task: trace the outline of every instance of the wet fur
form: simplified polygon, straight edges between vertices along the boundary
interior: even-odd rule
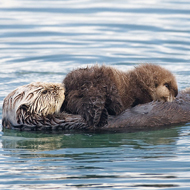
[[[176,80],[172,73],[165,69],[157,65],[149,64],[144,64],[137,67],[133,71],[123,72],[118,70],[112,67],[102,66],[98,66],[98,65],[82,69],[78,69],[73,71],[67,75],[63,82],[66,88],[65,99],[62,109],[70,113],[79,114],[82,116],[90,127],[99,127],[104,126],[107,122],[108,114],[113,115],[118,115],[127,108],[133,107],[139,104],[150,102],[154,100],[165,101],[172,101],[177,94],[178,93]],[[163,94],[165,89],[167,95]],[[165,88],[167,84],[167,88]]]
[[[33,115],[30,116],[32,122],[28,123],[17,123],[17,121],[10,123],[10,117],[6,118],[6,122],[3,118],[3,130],[7,128],[10,129],[16,129],[26,131],[40,131],[45,132],[51,130],[59,134],[61,130],[68,134],[70,129],[73,133],[73,130],[84,130],[90,132],[104,132],[108,131],[119,132],[131,132],[143,130],[153,130],[167,127],[176,125],[183,124],[190,122],[190,87],[188,89],[181,91],[173,102],[151,102],[144,104],[135,106],[135,107],[127,109],[123,112],[117,116],[109,116],[107,125],[98,128],[90,127],[86,124],[80,115],[70,114],[64,112],[60,113],[56,113],[45,116],[38,116],[38,118],[33,118]],[[34,126],[34,120],[36,124]]]
[[[35,126],[40,120],[41,117],[41,121],[42,125],[45,125],[45,117],[52,114],[59,112],[62,104],[65,98],[64,93],[65,91],[64,84],[54,83],[35,82],[30,84],[19,87],[12,92],[4,99],[3,106],[3,113],[2,120],[3,126],[26,125],[32,126],[31,125]]]

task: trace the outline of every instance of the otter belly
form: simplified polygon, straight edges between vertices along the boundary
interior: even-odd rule
[[[108,116],[108,123],[102,127],[96,128],[92,128],[87,125],[80,115],[70,114],[66,113],[66,112],[50,114],[46,116],[38,116],[38,118],[28,117],[37,124],[20,124],[13,118],[12,118],[8,114],[5,118],[3,115],[3,128],[7,128],[6,123],[11,122],[11,128],[16,128],[22,130],[67,130],[76,130],[99,131],[128,131],[141,130],[154,129],[159,128],[163,126],[171,126],[177,124],[190,122],[190,89],[186,89],[188,90],[181,91],[177,97],[173,102],[152,102],[134,107],[135,108],[126,109],[124,112],[117,116]]]

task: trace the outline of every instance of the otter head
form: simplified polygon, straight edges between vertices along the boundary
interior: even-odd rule
[[[30,84],[18,87],[18,88],[13,91],[5,98],[3,103],[2,122],[3,126],[8,128],[13,125],[13,126],[25,124],[28,125],[35,125],[37,121],[38,116],[40,118],[47,115],[52,114],[59,112],[65,97],[64,92],[65,94],[65,88],[63,84],[55,83],[35,82]]]
[[[169,71],[159,66],[156,66],[157,71],[152,73],[154,73],[153,79],[154,83],[154,87],[153,100],[157,101],[155,100],[166,102],[166,101],[171,102],[174,100],[178,93],[178,89],[176,80],[174,75]]]
[[[174,100],[178,93],[177,86],[175,82],[173,81],[175,80],[168,79],[168,80],[161,82],[159,85],[155,84],[155,92],[153,96],[153,100],[163,101],[166,102],[166,101],[171,102]]]
[[[45,116],[46,115],[55,113],[59,111],[63,102],[65,98],[65,94],[64,96],[65,90],[63,84],[55,83],[54,83],[35,82],[25,86],[29,90],[25,90],[24,92],[24,96],[22,101],[22,105],[26,106],[28,112]]]
[[[137,67],[136,68],[136,76],[138,76],[140,85],[142,89],[144,89],[149,93],[152,100],[157,101],[168,101],[170,102],[174,100],[178,93],[178,89],[177,84],[175,77],[171,72],[164,68],[160,66],[151,64],[143,64]]]

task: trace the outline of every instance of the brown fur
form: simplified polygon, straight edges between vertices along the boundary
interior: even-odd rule
[[[108,116],[108,124],[102,127],[96,128],[87,126],[86,122],[82,118],[80,115],[73,114],[69,114],[65,112],[57,113],[50,114],[45,116],[36,114],[34,115],[32,114],[27,117],[23,117],[24,121],[22,123],[12,118],[11,112],[6,118],[2,118],[3,129],[17,129],[25,131],[43,131],[41,132],[52,130],[52,132],[59,133],[65,131],[66,133],[70,132],[67,130],[84,130],[90,132],[104,132],[108,131],[119,132],[132,132],[144,130],[154,130],[176,125],[178,126],[190,122],[190,87],[188,89],[181,91],[173,102],[151,102],[133,107],[134,108],[129,108],[120,114],[116,116]],[[51,95],[55,97],[55,93]],[[8,98],[11,99],[11,97]]]
[[[108,114],[114,115],[118,115],[127,108],[132,107],[138,104],[146,103],[154,100],[165,101],[172,101],[178,92],[175,77],[167,70],[157,65],[149,64],[144,64],[137,67],[133,70],[128,72],[123,72],[111,67],[103,66],[98,66],[88,67],[84,69],[78,69],[73,71],[67,75],[63,82],[65,85],[66,91],[65,96],[66,94],[65,100],[63,105],[63,109],[71,113],[76,113],[81,115],[87,122],[88,126],[104,126],[107,122]]]

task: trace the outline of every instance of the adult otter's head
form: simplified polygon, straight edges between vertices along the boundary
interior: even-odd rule
[[[55,113],[59,111],[63,102],[65,98],[65,94],[64,96],[65,90],[63,84],[55,83],[35,82],[33,83],[19,87],[12,92],[4,99],[3,108],[3,117],[17,117],[19,113],[20,115],[24,115],[23,111],[24,113],[25,111],[25,115],[36,114],[42,116],[46,116],[46,115]]]
[[[161,66],[150,64],[143,64],[135,68],[134,72],[138,81],[135,82],[139,83],[140,88],[145,89],[148,91],[151,96],[152,100],[157,101],[168,101],[170,102],[174,100],[178,93],[178,89],[176,80],[174,76],[171,72],[166,69],[162,68]]]

